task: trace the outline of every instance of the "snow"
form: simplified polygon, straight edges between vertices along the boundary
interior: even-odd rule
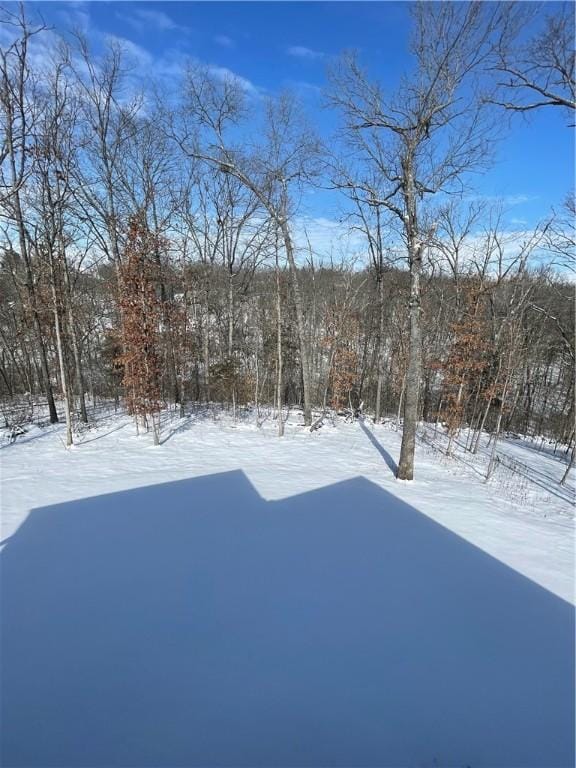
[[[574,485],[564,490],[558,485],[566,464],[535,449],[533,442],[505,440],[505,452],[527,464],[537,479],[544,471],[552,481],[547,492],[538,487],[522,494],[523,504],[515,503],[515,493],[503,494],[501,486],[485,486],[475,473],[459,463],[446,461],[422,445],[418,446],[415,483],[400,483],[394,476],[400,448],[401,434],[387,427],[368,423],[325,422],[323,427],[312,434],[298,426],[300,420],[294,415],[286,426],[285,438],[277,439],[275,424],[270,418],[257,430],[252,420],[241,420],[235,426],[230,415],[215,412],[212,416],[201,412],[180,421],[176,416],[165,421],[161,447],[152,447],[151,435],[136,437],[132,421],[126,416],[111,416],[101,420],[99,428],[89,430],[71,452],[64,449],[62,427],[30,428],[26,436],[0,451],[3,493],[2,540],[13,534],[32,508],[164,482],[237,469],[244,472],[264,500],[278,500],[360,476],[371,481],[562,598],[574,602]]]
[[[394,476],[401,435],[383,425],[328,423],[311,435],[292,417],[281,440],[270,418],[258,430],[251,421],[198,413],[184,420],[165,420],[162,446],[154,448],[150,435],[137,437],[127,416],[109,416],[71,451],[64,450],[61,426],[33,429],[0,451],[2,478],[2,614],[3,764],[14,766],[324,766],[572,766],[574,761],[574,611],[574,507],[566,495],[552,496],[553,482],[525,491],[521,505],[499,485],[486,485],[460,462],[439,461],[438,453],[420,444],[415,482],[399,483]],[[553,480],[561,478],[565,464],[521,441],[504,441],[501,449]]]

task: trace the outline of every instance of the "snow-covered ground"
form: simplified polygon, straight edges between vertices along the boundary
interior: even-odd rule
[[[567,465],[561,459],[537,451],[533,443],[510,439],[502,441],[499,451],[525,463],[533,474],[533,482],[509,475],[487,486],[476,469],[448,459],[421,443],[417,449],[415,482],[400,483],[393,477],[402,435],[388,426],[326,420],[322,429],[312,433],[298,426],[301,420],[296,414],[289,418],[284,439],[277,438],[275,422],[268,418],[258,430],[252,417],[241,418],[235,425],[229,412],[195,413],[184,420],[164,415],[161,447],[153,447],[150,434],[137,437],[130,417],[109,415],[99,427],[88,430],[71,451],[64,450],[62,426],[29,429],[28,433],[0,451],[0,469],[2,473],[2,541],[13,534],[32,508],[149,485],[233,470],[242,470],[264,500],[279,500],[356,477],[366,478],[562,598],[574,602],[574,471],[567,487],[558,485]],[[483,469],[481,454],[477,468]]]
[[[161,447],[152,447],[151,435],[136,437],[130,418],[111,415],[86,432],[73,450],[64,450],[62,427],[32,428],[14,444],[1,447],[4,742],[5,765],[50,766],[202,765],[257,766],[384,765],[548,768],[573,764],[574,519],[571,487],[558,487],[566,464],[523,441],[504,440],[499,450],[532,469],[535,481],[521,479],[519,492],[506,476],[486,486],[475,467],[446,459],[426,444],[419,445],[414,483],[395,481],[401,435],[386,426],[328,421],[312,435],[292,417],[281,440],[270,418],[257,429],[252,416],[234,424],[230,416],[216,412],[164,419]]]

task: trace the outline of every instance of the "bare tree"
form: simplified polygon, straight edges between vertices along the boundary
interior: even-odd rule
[[[363,190],[366,204],[387,208],[400,222],[411,279],[409,304],[410,336],[404,403],[404,425],[398,479],[413,479],[415,444],[421,376],[421,278],[424,254],[430,240],[431,232],[422,215],[422,201],[429,195],[458,188],[466,171],[487,161],[489,125],[479,87],[478,73],[491,51],[491,37],[503,13],[500,7],[476,3],[420,3],[414,7],[415,27],[412,48],[417,69],[412,77],[404,80],[396,96],[386,97],[380,85],[369,79],[352,54],[347,55],[332,73],[331,103],[343,113],[347,140],[363,159],[372,173],[376,169],[380,178],[378,197],[374,196],[372,184],[355,183],[356,189]]]
[[[117,275],[122,259],[122,224],[136,210],[126,205],[125,187],[123,183],[125,152],[128,147],[128,142],[135,129],[135,118],[141,106],[141,101],[138,95],[127,101],[124,97],[124,78],[125,72],[122,46],[115,42],[109,43],[100,61],[95,58],[85,38],[77,35],[77,50],[71,58],[71,65],[75,72],[80,99],[82,118],[81,152],[75,171],[79,215],[83,215],[102,251],[116,267]]]
[[[298,191],[317,171],[319,143],[305,121],[294,98],[287,93],[266,102],[262,140],[237,144],[227,138],[227,129],[239,123],[246,110],[242,86],[233,78],[216,79],[207,69],[195,68],[188,72],[184,116],[192,119],[204,131],[201,137],[189,126],[173,134],[182,150],[188,155],[201,160],[238,179],[255,197],[266,211],[281,234],[291,276],[296,316],[302,372],[304,411],[304,424],[311,425],[311,389],[308,341],[304,306],[290,221],[294,213],[294,198]]]
[[[388,207],[378,202],[382,196],[380,192],[378,171],[374,169],[372,176],[356,174],[354,169],[346,167],[340,158],[334,158],[333,183],[335,188],[343,192],[352,204],[352,209],[342,220],[347,220],[351,231],[361,233],[365,240],[372,270],[374,275],[377,289],[379,309],[378,320],[377,349],[376,353],[378,370],[374,419],[375,424],[380,420],[383,384],[384,380],[384,350],[386,315],[385,292],[385,272],[396,261],[391,246],[394,234],[389,221],[391,215]]]
[[[430,4],[415,5],[414,67],[394,96],[383,92],[348,55],[334,74],[332,101],[344,114],[344,145],[335,141],[333,185],[337,188],[348,230],[362,235],[363,253],[353,255],[339,242],[326,260],[310,228],[306,252],[297,253],[299,203],[325,161],[293,98],[287,96],[266,100],[229,75],[195,66],[183,80],[181,109],[133,97],[134,79],[126,79],[124,53],[115,41],[96,57],[82,38],[68,48],[26,21],[22,13],[5,12],[0,57],[0,331],[0,410],[9,425],[22,412],[29,421],[39,392],[55,418],[53,386],[66,411],[69,441],[76,404],[84,421],[88,416],[84,394],[119,405],[123,379],[129,407],[157,431],[159,410],[167,402],[184,408],[185,398],[243,406],[254,402],[258,426],[262,406],[274,407],[281,435],[287,406],[302,405],[309,424],[312,404],[351,408],[364,400],[377,421],[382,413],[405,415],[400,477],[411,478],[417,421],[444,420],[452,430],[452,450],[467,427],[466,448],[474,453],[482,435],[490,432],[495,460],[499,435],[507,430],[550,436],[569,454],[574,444],[574,287],[563,275],[574,266],[573,203],[529,236],[508,231],[501,207],[486,207],[462,194],[466,171],[480,166],[490,149],[494,111],[493,77],[496,23],[505,22],[507,39],[513,41],[509,4]],[[53,65],[36,69],[35,45],[43,45],[43,66],[52,53]]]
[[[524,24],[505,25],[495,47],[495,62],[493,66],[499,77],[500,95],[494,101],[507,109],[518,112],[526,112],[547,106],[561,107],[572,116],[576,106],[575,40],[574,32],[575,22],[574,3],[564,2],[559,10],[547,14],[544,19],[543,28],[526,43],[516,42],[528,23],[538,19],[539,7],[523,9]]]
[[[32,132],[39,116],[38,84],[29,64],[29,49],[32,39],[42,31],[44,27],[30,25],[22,5],[17,13],[2,9],[2,23],[14,31],[14,41],[0,49],[0,106],[4,131],[1,154],[2,187],[6,190],[2,200],[3,218],[7,225],[4,232],[6,238],[10,243],[10,232],[15,229],[20,253],[26,272],[24,287],[32,317],[40,361],[41,378],[47,401],[51,424],[58,421],[50,376],[45,340],[41,322],[32,257],[29,251],[25,214],[22,199],[25,186],[33,169],[34,160]]]
[[[547,233],[546,244],[546,249],[552,257],[552,263],[561,269],[576,273],[576,232],[575,228],[576,214],[576,201],[572,193],[566,199],[560,210],[554,215]]]
[[[70,322],[69,294],[67,290],[66,279],[68,272],[66,251],[69,244],[69,238],[66,231],[66,219],[70,213],[72,194],[72,171],[75,161],[75,127],[77,110],[66,75],[67,62],[65,54],[53,61],[53,70],[45,80],[46,85],[42,97],[42,113],[34,129],[34,150],[36,161],[34,171],[34,187],[38,193],[32,205],[36,217],[29,224],[30,248],[35,251],[39,261],[45,258],[48,266],[57,353],[66,422],[66,446],[72,445],[72,419],[73,403],[70,372],[68,364],[68,350],[69,344],[67,330],[75,334],[74,321]],[[81,363],[76,358],[76,373]]]

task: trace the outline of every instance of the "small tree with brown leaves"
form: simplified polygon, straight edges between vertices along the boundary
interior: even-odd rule
[[[159,249],[158,237],[149,230],[143,215],[136,215],[130,219],[124,262],[120,269],[120,310],[122,321],[122,351],[119,360],[123,368],[123,383],[128,412],[135,417],[137,430],[140,424],[148,431],[152,425],[155,445],[159,444],[159,424],[157,415],[161,409],[160,382],[159,326],[161,315],[161,307],[157,292],[158,267],[153,256]]]
[[[356,342],[358,334],[358,321],[356,317],[343,314],[343,308],[336,305],[331,305],[326,312],[326,332],[322,343],[324,347],[328,349],[330,357],[329,384],[331,391],[331,399],[330,404],[335,411],[339,411],[348,405],[352,409],[352,392],[356,385],[358,377],[358,355],[356,349]]]
[[[448,356],[440,365],[443,375],[443,394],[442,399],[445,406],[443,417],[448,429],[449,437],[448,454],[450,454],[455,433],[459,430],[464,419],[466,403],[474,396],[474,391],[478,386],[479,378],[488,365],[487,352],[488,345],[486,340],[488,331],[482,312],[482,295],[477,286],[469,285],[465,293],[465,303],[462,315],[459,321],[452,324],[452,343]]]

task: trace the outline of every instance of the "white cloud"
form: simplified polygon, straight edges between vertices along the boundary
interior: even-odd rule
[[[466,198],[472,201],[482,201],[487,203],[500,204],[506,207],[513,207],[537,200],[538,200],[538,196],[524,194],[518,193],[520,194],[513,194],[500,196],[494,195],[472,195]]]
[[[256,96],[260,91],[250,80],[239,75],[228,68],[210,64],[208,68],[211,74],[215,77],[221,80],[231,80],[238,84],[245,92]]]
[[[474,269],[485,264],[489,274],[496,274],[500,271],[505,271],[509,268],[515,269],[524,261],[528,267],[534,268],[546,264],[554,264],[550,252],[546,247],[546,242],[541,228],[503,228],[499,230],[497,239],[481,230],[470,233],[461,244],[458,258],[460,270]],[[438,266],[448,270],[448,261],[445,254],[440,249],[432,248],[429,255]]]
[[[126,38],[113,35],[106,35],[106,40],[121,47],[130,62],[136,64],[141,68],[146,69],[151,67],[153,63],[153,57],[146,49],[130,40]]]
[[[514,195],[508,195],[503,198],[503,202],[505,205],[512,206],[520,205],[525,203],[537,199],[533,196],[531,196],[524,194],[518,194]]]
[[[287,83],[290,88],[294,90],[299,92],[303,95],[312,95],[317,96],[322,93],[322,88],[319,86],[309,82],[305,81],[300,81],[288,80]]]
[[[292,228],[295,245],[300,254],[300,261],[304,261],[309,256],[309,247],[311,246],[314,258],[318,264],[332,260],[337,263],[344,259],[365,259],[357,265],[363,265],[366,260],[367,249],[365,237],[357,231],[351,230],[349,226],[337,220],[324,217],[299,216],[294,219]]]
[[[231,48],[235,46],[234,42],[231,38],[226,35],[221,34],[214,37],[214,41],[219,45],[226,48]]]
[[[156,57],[149,51],[128,38],[111,35],[106,35],[106,40],[118,44],[125,53],[127,63],[131,66],[131,70],[128,74],[128,79],[133,90],[137,91],[141,89],[142,85],[155,81],[161,83],[165,81],[168,87],[174,84],[184,74],[189,63],[196,61],[193,57],[186,56],[183,52],[177,49],[172,49],[165,51],[162,56]],[[242,76],[230,69],[213,63],[205,63],[207,70],[217,79],[234,81],[246,94],[257,96],[263,91],[247,78]]]
[[[291,56],[302,59],[314,60],[315,59],[323,58],[325,54],[322,52],[314,50],[304,46],[291,46],[287,48],[286,52]]]
[[[40,34],[32,36],[29,41],[27,50],[28,62],[31,67],[39,73],[50,71],[53,62],[57,56],[60,43],[60,38],[51,28],[46,28]],[[2,24],[0,20],[0,45],[5,48],[9,47],[19,38],[19,32],[18,27],[6,24]]]
[[[91,24],[90,14],[88,5],[80,3],[75,3],[68,2],[65,8],[61,9],[58,14],[67,28],[75,31],[77,30],[86,35],[89,33]]]
[[[200,62],[197,58],[185,55],[181,50],[173,49],[164,53],[161,57],[153,59],[150,68],[140,71],[139,76],[145,80],[166,81],[168,88],[180,79],[185,72],[189,64],[200,64],[204,67],[216,78],[222,81],[230,80],[236,83],[247,94],[251,96],[257,96],[261,94],[263,89],[260,88],[247,78],[242,76],[230,69],[213,63]]]
[[[343,261],[353,264],[355,268],[361,268],[369,265],[369,252],[365,236],[360,231],[351,229],[348,223],[326,217],[296,216],[292,223],[292,232],[300,263],[305,263],[309,256],[310,246],[317,265],[333,262],[337,265]],[[499,243],[502,249],[502,269],[518,263],[522,256],[527,257],[528,266],[534,268],[544,265],[555,266],[566,278],[570,272],[555,263],[553,255],[546,249],[541,230],[525,228],[512,228],[503,230],[499,233]],[[463,243],[460,255],[460,268],[465,270],[483,262],[489,252],[488,269],[489,274],[496,274],[498,270],[498,253],[492,242],[490,247],[483,232],[474,232]],[[400,268],[406,265],[403,259],[405,252],[403,242],[395,237],[387,243],[397,260],[396,265]],[[448,270],[448,264],[440,251],[433,248],[429,254],[436,265]]]
[[[182,27],[176,24],[170,16],[164,12],[156,10],[139,8],[134,10],[129,14],[117,13],[117,17],[126,22],[139,32],[145,29],[150,29],[156,31],[186,30],[186,27]]]

